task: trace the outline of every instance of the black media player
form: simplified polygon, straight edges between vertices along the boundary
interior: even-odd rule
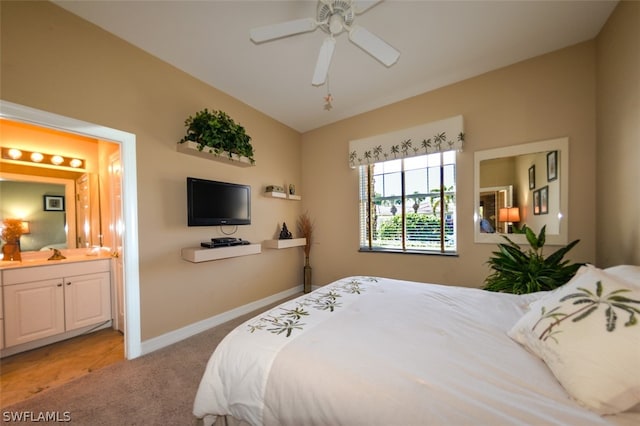
[[[215,241],[215,238],[210,241],[205,241],[201,242],[201,247],[210,248],[226,247],[242,245],[248,245],[251,243],[245,240],[239,239],[232,239],[221,241]]]

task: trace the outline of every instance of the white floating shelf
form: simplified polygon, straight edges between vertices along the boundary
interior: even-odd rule
[[[191,141],[177,144],[177,151],[186,154],[210,160],[222,162],[241,167],[247,167],[254,166],[249,158],[233,154],[231,158],[228,152],[224,152],[216,153],[211,147],[204,147],[201,152],[198,148],[198,143]]]
[[[261,253],[261,244],[250,244],[248,245],[243,245],[213,248],[193,247],[183,248],[181,251],[182,258],[190,262],[196,263],[234,257],[246,256]]]
[[[267,197],[278,198],[280,198],[284,199],[288,197],[287,196],[285,193],[281,192],[273,192],[269,191],[271,192],[266,192],[263,194]]]
[[[281,192],[264,192],[264,196],[271,198],[276,198],[293,200],[298,201],[302,199],[302,197],[298,195],[292,195]]]
[[[306,245],[306,238],[299,238],[295,239],[288,239],[268,240],[263,241],[265,248],[276,249],[284,249],[294,247],[302,246]]]

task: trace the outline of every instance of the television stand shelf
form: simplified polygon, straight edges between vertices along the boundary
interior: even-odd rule
[[[184,260],[195,263],[217,260],[227,258],[251,255],[261,253],[261,244],[250,244],[248,245],[242,245],[223,247],[212,248],[194,247],[183,248],[181,251],[181,255]]]

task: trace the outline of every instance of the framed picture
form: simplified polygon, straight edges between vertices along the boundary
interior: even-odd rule
[[[557,173],[557,159],[558,151],[552,151],[547,153],[547,181],[551,181],[556,180],[558,176]]]
[[[535,189],[535,165],[533,165],[528,169],[528,173],[529,189],[531,190]]]
[[[540,206],[541,208],[540,201],[540,190],[535,190],[533,193],[533,211],[534,215],[539,215],[540,213]]]
[[[44,195],[44,211],[64,211],[65,209],[64,200],[64,196]]]
[[[540,199],[540,214],[548,214],[548,186],[545,186],[539,190],[540,192],[539,201]]]

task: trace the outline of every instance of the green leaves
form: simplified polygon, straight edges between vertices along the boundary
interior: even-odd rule
[[[640,313],[640,309],[632,304],[640,304],[640,300],[635,300],[621,295],[621,293],[626,293],[632,291],[627,289],[618,289],[605,294],[602,283],[599,279],[595,284],[596,288],[595,293],[583,287],[577,287],[577,292],[568,294],[559,299],[561,303],[566,301],[573,300],[571,304],[578,309],[566,314],[557,311],[562,307],[558,306],[546,312],[546,307],[542,306],[540,319],[533,327],[533,331],[544,319],[553,319],[539,336],[540,340],[544,341],[551,337],[558,344],[558,339],[553,337],[560,331],[556,329],[566,320],[570,318],[573,323],[578,322],[588,317],[602,306],[606,307],[605,312],[605,327],[608,332],[613,332],[616,328],[618,317],[617,308],[630,316],[624,326],[627,327],[637,324],[636,313]],[[564,305],[565,308],[571,305]]]
[[[578,263],[572,264],[568,261],[563,261],[564,256],[580,241],[576,240],[565,246],[560,248],[545,259],[542,252],[546,241],[546,227],[543,227],[537,236],[530,228],[525,226],[519,232],[524,233],[531,248],[525,251],[517,244],[504,235],[506,242],[498,245],[499,251],[493,251],[493,256],[487,261],[493,272],[485,280],[485,290],[518,294],[522,294],[540,291],[552,290],[568,282],[575,274],[582,264]]]
[[[527,240],[532,248],[532,249],[537,251],[541,246],[538,239],[531,229],[527,227],[524,228],[524,229]],[[546,226],[543,226],[542,230],[541,231],[541,235],[544,235],[544,233]],[[542,246],[545,243],[543,242]]]
[[[227,152],[230,158],[234,154],[246,157],[250,159],[251,163],[255,163],[253,148],[251,144],[251,137],[246,134],[244,127],[238,124],[224,112],[215,110],[211,111],[205,109],[196,113],[195,116],[189,116],[185,121],[185,127],[187,127],[187,133],[178,143],[183,143],[189,141],[195,142],[199,144],[198,149],[201,151],[207,147],[211,149],[216,153]]]

